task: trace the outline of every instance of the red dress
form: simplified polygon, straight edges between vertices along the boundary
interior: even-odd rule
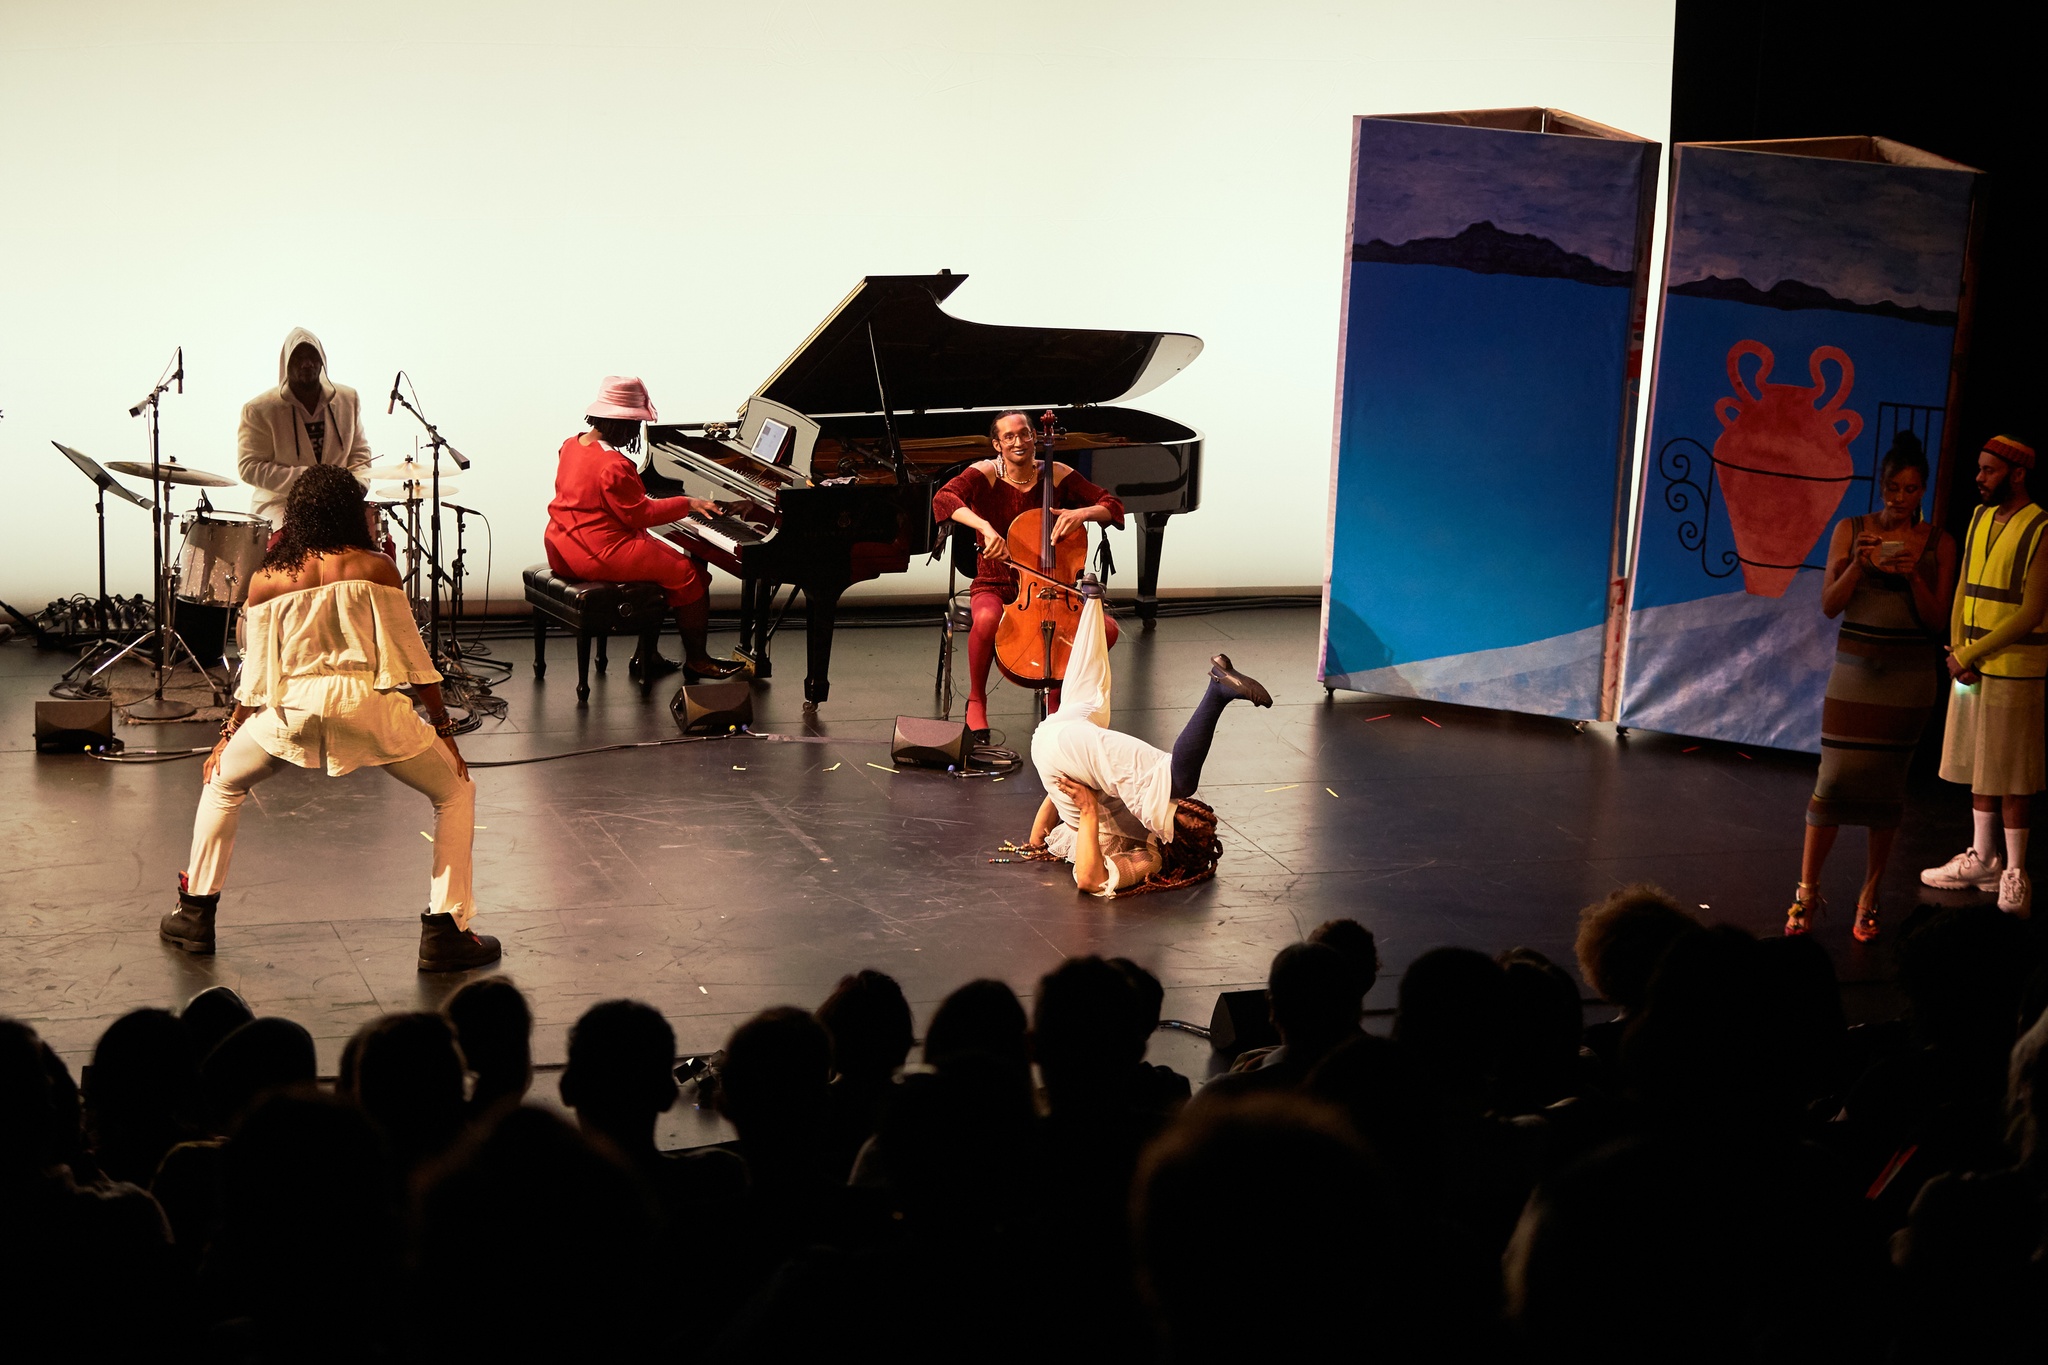
[[[561,447],[545,542],[548,563],[557,574],[578,579],[661,583],[672,606],[688,604],[705,595],[707,572],[694,560],[646,533],[646,528],[677,520],[691,509],[688,497],[649,499],[630,460],[592,435],[587,444],[581,436],[571,437]]]
[[[964,505],[1005,533],[1014,519],[1024,511],[1042,506],[1042,494],[1037,480],[1023,490],[1000,477],[998,461],[990,460],[976,463],[953,478],[934,495],[933,508],[935,519],[946,522]],[[1111,524],[1120,529],[1124,526],[1124,509],[1121,501],[1065,465],[1054,462],[1053,506],[1056,510],[1102,506],[1111,513]],[[1007,602],[1016,596],[1016,573],[1005,560],[980,557],[971,594],[996,593]],[[958,533],[972,534],[965,526]]]

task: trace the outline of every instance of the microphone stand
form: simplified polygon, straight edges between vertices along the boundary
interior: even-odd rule
[[[170,618],[169,589],[170,531],[176,520],[167,502],[172,484],[164,475],[160,444],[160,399],[175,384],[182,393],[182,347],[175,361],[146,398],[130,409],[130,416],[144,416],[147,424],[154,499],[152,537],[154,597],[152,629],[94,668],[90,676],[96,677],[149,641],[155,665],[155,680],[151,696],[121,709],[132,719],[147,721],[180,720],[195,714],[196,706],[163,697],[166,678],[175,669],[179,652],[207,682],[216,705],[224,700],[221,686],[177,633]]]
[[[393,396],[423,427],[428,437],[432,459],[429,510],[428,584],[429,588],[426,639],[430,654],[438,664],[445,659],[452,661],[459,657],[455,651],[444,651],[440,633],[440,603],[442,584],[448,578],[441,566],[442,532],[440,509],[440,457],[445,447],[461,468],[467,469],[470,462],[445,439],[435,425],[423,416],[415,404],[394,387]]]

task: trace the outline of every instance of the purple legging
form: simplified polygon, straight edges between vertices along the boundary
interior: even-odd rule
[[[1217,723],[1224,709],[1237,695],[1213,678],[1175,743],[1171,755],[1171,795],[1176,801],[1193,795],[1198,788],[1201,773],[1212,742]]]

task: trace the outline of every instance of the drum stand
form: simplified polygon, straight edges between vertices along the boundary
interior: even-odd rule
[[[131,719],[147,721],[178,720],[194,715],[196,706],[163,697],[166,678],[177,668],[179,654],[207,681],[216,706],[230,700],[219,680],[209,673],[174,628],[169,617],[170,588],[169,579],[170,556],[169,539],[174,520],[167,504],[171,482],[162,476],[160,449],[160,402],[175,380],[182,392],[182,364],[175,375],[164,377],[130,415],[146,415],[154,497],[152,537],[154,598],[152,628],[91,669],[87,677],[96,678],[121,659],[148,644],[156,668],[152,696],[121,708]]]

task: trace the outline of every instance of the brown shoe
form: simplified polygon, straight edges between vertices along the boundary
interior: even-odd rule
[[[742,674],[750,667],[745,660],[707,658],[688,660],[683,666],[686,682],[729,680]]]
[[[1222,683],[1240,698],[1251,701],[1255,707],[1272,707],[1272,699],[1267,689],[1255,679],[1236,671],[1227,655],[1219,654],[1212,656],[1211,678]]]

